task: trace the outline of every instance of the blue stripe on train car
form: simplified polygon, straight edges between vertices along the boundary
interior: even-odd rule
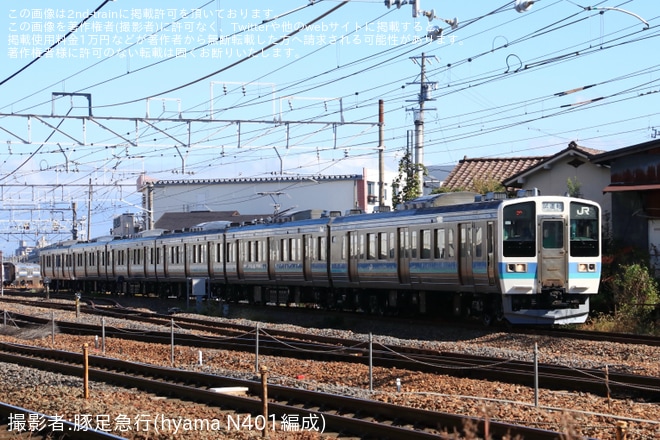
[[[411,274],[429,273],[440,274],[457,274],[457,263],[453,261],[434,261],[422,262],[414,261],[409,264]]]
[[[358,271],[361,273],[384,273],[386,274],[397,273],[397,264],[393,262],[381,262],[383,263],[375,262],[370,262],[366,263],[358,263]]]
[[[347,273],[347,269],[348,267],[346,263],[332,263],[330,269],[332,274],[333,273],[342,274]]]
[[[596,263],[596,268],[594,272],[578,272],[578,263],[569,263],[569,278],[592,279],[599,279],[601,272],[601,262]]]

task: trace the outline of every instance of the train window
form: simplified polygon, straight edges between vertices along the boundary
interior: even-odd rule
[[[413,258],[417,258],[418,252],[417,252],[419,245],[418,239],[418,235],[417,231],[411,231],[410,242],[411,240],[410,253],[410,257]]]
[[[326,254],[326,238],[324,237],[318,237],[318,260],[321,261],[325,261],[327,257]]]
[[[389,232],[388,249],[389,259],[394,259],[395,255],[395,236],[393,232]]]
[[[373,233],[368,233],[367,236],[367,259],[368,259],[372,260],[377,258],[377,234]]]
[[[399,230],[399,258],[410,258],[409,249],[409,241],[408,231],[405,227]]]
[[[545,220],[542,225],[542,234],[543,238],[542,242],[543,248],[548,249],[559,249],[563,248],[564,244],[564,234],[563,221],[559,220]]]
[[[388,255],[387,256],[388,249],[387,234],[382,232],[378,234],[379,247],[378,256],[379,259],[387,259]]]
[[[534,257],[536,254],[536,227],[535,229],[536,208],[534,202],[522,202],[503,207],[503,254],[507,257]]]
[[[283,261],[288,261],[289,259],[288,240],[286,239],[282,239],[281,242],[281,253],[280,260]]]
[[[570,255],[574,257],[599,256],[599,242],[600,238],[599,227],[599,221],[600,215],[599,210],[596,206],[578,202],[570,202]]]
[[[421,233],[421,244],[420,242],[421,253],[420,257],[423,259],[427,259],[431,258],[431,246],[432,248],[431,239],[431,230],[422,230]]]
[[[483,242],[483,236],[482,238],[483,232],[483,227],[481,226],[475,226],[474,231],[474,240],[475,254],[475,258],[482,258],[483,256],[483,248],[482,250]]]
[[[445,233],[444,229],[437,229],[434,231],[435,239],[435,258],[445,258]]]
[[[455,230],[451,229],[450,228],[447,232],[447,256],[452,259],[455,255],[454,231]]]
[[[233,250],[235,245],[235,243],[227,243],[226,245],[225,260],[227,262],[234,262],[235,258]]]
[[[364,259],[365,257],[365,238],[364,234],[359,234],[358,243],[357,255],[359,259]]]
[[[341,249],[341,258],[342,260],[346,260],[347,258],[347,240],[346,236],[342,236]]]
[[[300,259],[300,240],[297,238],[291,238],[290,241],[291,261],[299,261]]]

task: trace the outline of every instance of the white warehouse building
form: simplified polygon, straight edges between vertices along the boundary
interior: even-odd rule
[[[379,197],[379,172],[363,169],[362,174],[341,175],[285,176],[227,179],[155,180],[143,175],[137,180],[138,189],[143,195],[143,210],[152,216],[147,221],[146,229],[152,229],[154,223],[166,213],[199,212],[220,212],[235,211],[243,215],[266,216],[306,210],[338,211],[343,214],[350,210],[359,209],[366,213],[380,210]],[[383,207],[391,207],[391,183],[397,175],[391,172],[384,175],[384,192]]]

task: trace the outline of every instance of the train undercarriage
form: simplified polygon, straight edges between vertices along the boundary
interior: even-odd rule
[[[499,294],[475,294],[467,292],[442,292],[434,291],[339,288],[304,286],[271,285],[265,286],[241,284],[210,283],[204,286],[202,296],[191,287],[191,279],[180,281],[161,282],[138,280],[127,280],[120,278],[116,280],[80,280],[66,281],[56,280],[49,286],[52,291],[67,290],[92,294],[112,294],[122,296],[150,296],[164,298],[194,298],[196,294],[206,300],[228,303],[247,303],[255,305],[311,308],[331,310],[341,310],[383,316],[422,316],[433,319],[442,317],[479,319],[487,326],[504,320]]]

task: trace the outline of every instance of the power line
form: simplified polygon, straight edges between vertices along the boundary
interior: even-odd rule
[[[89,14],[80,22],[73,28],[49,47],[49,48],[41,52],[41,54],[19,70],[0,82],[0,86],[4,85],[8,81],[15,77],[24,71],[40,59],[57,46],[72,34],[86,22],[93,17],[108,3],[115,0],[104,0],[104,2],[99,6],[90,14]]]

